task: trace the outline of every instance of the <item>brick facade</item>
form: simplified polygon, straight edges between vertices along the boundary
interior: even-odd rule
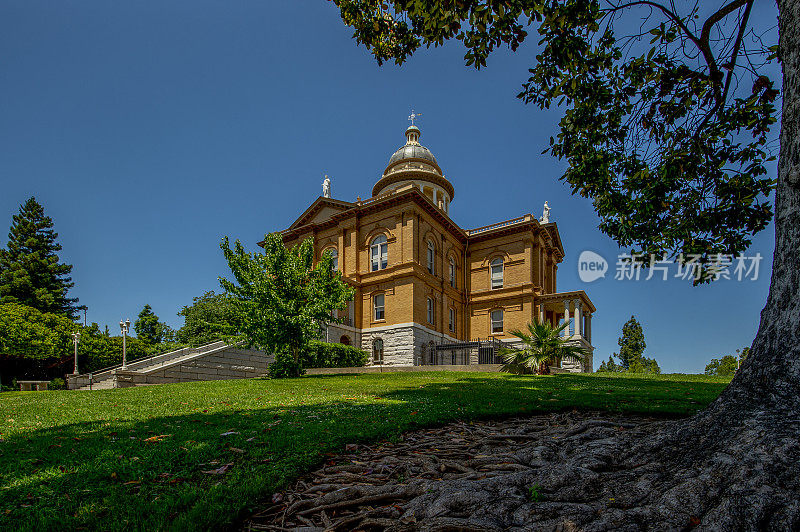
[[[347,202],[325,197],[318,198],[283,235],[286,245],[293,245],[313,236],[318,258],[328,250],[335,249],[343,279],[355,289],[355,298],[348,309],[339,313],[348,326],[331,325],[325,337],[330,341],[339,341],[344,335],[352,343],[372,353],[376,338],[383,341],[383,364],[388,365],[416,365],[429,344],[494,336],[507,342],[513,339],[509,331],[524,328],[538,316],[557,324],[564,316],[563,301],[572,301],[580,313],[575,335],[589,327],[593,305],[583,291],[566,293],[565,298],[559,298],[556,281],[558,265],[565,258],[556,224],[541,222],[530,214],[517,219],[474,230],[462,230],[450,217],[449,208],[454,192],[432,157],[395,160],[397,153],[374,190],[375,196],[363,201]],[[492,286],[491,263],[499,259],[502,263],[502,281]],[[491,312],[502,310],[502,330],[492,331]],[[382,249],[370,250],[376,238],[385,239],[386,263],[384,268]],[[375,315],[376,296],[383,301],[383,312]],[[378,253],[378,270],[372,267],[372,253]],[[590,346],[590,339],[585,337],[581,341]],[[408,145],[413,145],[414,136],[410,136]]]

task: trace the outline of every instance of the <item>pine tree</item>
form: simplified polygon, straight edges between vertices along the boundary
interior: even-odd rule
[[[137,338],[151,344],[157,344],[161,343],[163,330],[158,317],[152,310],[150,305],[146,304],[143,308],[134,324],[134,328],[136,332]]]
[[[20,206],[19,214],[13,216],[8,238],[7,249],[0,249],[0,303],[19,303],[36,309],[44,313],[63,314],[74,320],[77,315],[76,303],[79,299],[67,297],[68,290],[75,285],[69,276],[74,266],[60,262],[57,252],[61,251],[62,247],[57,241],[58,235],[53,229],[53,220],[44,214],[44,209],[33,196]]]
[[[646,346],[642,326],[632,315],[630,320],[623,325],[622,332],[622,336],[618,340],[618,344],[620,348],[619,354],[613,354],[619,358],[624,369],[627,370],[638,363],[641,359]]]

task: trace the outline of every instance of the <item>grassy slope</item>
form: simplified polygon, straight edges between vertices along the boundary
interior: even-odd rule
[[[629,412],[691,414],[704,406],[719,394],[730,379],[695,375],[673,375],[650,377],[575,375],[514,377],[508,375],[441,372],[308,377],[278,381],[254,380],[205,382],[90,392],[15,392],[0,395],[0,529],[39,528],[182,529],[220,527],[289,480],[323,460],[325,453],[336,452],[346,443],[392,437],[407,429],[458,419],[499,416],[576,407]],[[222,475],[202,473],[232,463],[231,467]]]

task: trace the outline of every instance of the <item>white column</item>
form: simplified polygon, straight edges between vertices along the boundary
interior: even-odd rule
[[[580,337],[582,332],[581,327],[582,305],[580,299],[576,299],[574,302],[574,334],[576,337]]]
[[[565,299],[564,304],[564,320],[567,325],[563,332],[564,338],[570,338],[570,324],[569,326],[570,318],[570,301]]]
[[[585,333],[586,339],[589,343],[590,345],[592,340],[591,335],[591,320],[592,316],[591,313],[586,313],[585,316]]]

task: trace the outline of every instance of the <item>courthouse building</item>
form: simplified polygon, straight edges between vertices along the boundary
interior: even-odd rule
[[[549,220],[549,206],[540,219],[530,214],[475,229],[462,229],[448,214],[457,193],[429,149],[419,143],[421,131],[414,124],[405,131],[406,143],[394,152],[367,200],[346,201],[330,197],[330,182],[326,179],[321,195],[281,235],[288,246],[313,236],[317,257],[330,253],[345,281],[355,289],[355,299],[326,332],[327,341],[356,345],[371,353],[371,363],[389,365],[470,364],[497,362],[497,346],[514,342],[510,330],[523,329],[536,318],[558,324],[566,318],[571,324],[563,333],[591,352],[591,318],[596,309],[583,290],[558,292],[557,269],[565,254],[556,223]],[[572,371],[592,371],[591,356],[586,368],[567,360],[555,364]]]

